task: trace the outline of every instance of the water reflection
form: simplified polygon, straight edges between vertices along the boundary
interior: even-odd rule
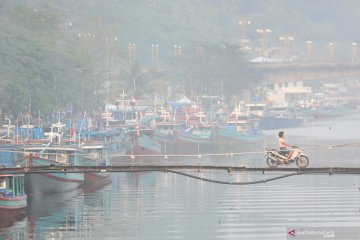
[[[285,236],[285,226],[354,226],[360,222],[360,179],[356,176],[298,176],[264,184],[245,186],[222,185],[205,182],[169,173],[120,173],[112,175],[113,183],[95,191],[87,192],[80,191],[60,195],[56,194],[39,199],[32,199],[27,210],[27,217],[21,220],[1,233],[0,237],[8,238],[17,232],[21,232],[25,239],[71,239],[76,238],[99,239],[201,239],[244,239],[265,236],[270,240]],[[199,176],[217,179],[231,179],[235,181],[249,181],[263,179],[273,176],[253,173],[233,174],[214,172],[193,172]]]
[[[26,213],[24,209],[0,209],[0,231],[2,231],[10,227],[15,223],[25,218],[26,218]]]
[[[241,186],[223,185],[200,181],[176,174],[159,172],[137,172],[111,174],[111,183],[92,189],[81,189],[65,193],[31,197],[28,206],[21,214],[13,218],[8,218],[5,214],[0,215],[3,230],[0,231],[0,239],[250,239],[285,239],[287,226],[297,227],[316,226],[357,226],[360,221],[360,178],[356,175],[310,175],[296,176],[262,184]],[[308,148],[304,150],[310,157],[310,166],[359,166],[358,159],[359,147],[354,145],[339,147],[334,145],[356,142],[358,137],[354,130],[360,117],[348,118],[344,117],[335,122],[331,121],[317,122],[299,129],[285,129],[289,141]],[[182,161],[188,163],[229,165],[264,166],[263,145],[277,144],[277,131],[266,131],[267,137],[263,144],[233,145],[226,144],[217,146],[217,151],[248,152],[242,155],[210,156],[204,155],[200,158],[162,159],[158,162]],[[225,171],[188,171],[196,176],[232,182],[246,182],[274,177],[276,173],[229,173]],[[329,124],[339,137],[327,137],[320,134]],[[341,131],[336,129],[344,127]]]

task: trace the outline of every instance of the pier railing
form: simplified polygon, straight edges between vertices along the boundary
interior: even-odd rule
[[[130,171],[136,170],[155,169],[160,172],[164,169],[196,169],[200,168],[204,170],[224,170],[231,169],[239,171],[300,171],[295,165],[283,165],[271,170],[266,164],[266,158],[264,150],[258,147],[256,151],[239,151],[233,150],[224,152],[218,151],[206,152],[195,146],[194,151],[190,151],[185,154],[174,153],[138,155],[130,153],[125,154],[116,152],[111,154],[111,163],[104,165],[103,161],[95,161],[91,166],[79,163],[70,166],[66,165],[48,164],[43,166],[31,167],[29,155],[39,153],[27,151],[20,151],[0,150],[16,154],[23,154],[27,161],[23,161],[21,165],[0,165],[0,173],[7,173],[12,171],[21,172],[58,171],[77,171],[81,172],[88,171],[123,171],[127,169]],[[310,159],[310,163],[308,167],[300,170],[304,172],[321,171],[331,173],[332,170],[340,172],[345,171],[351,173],[353,169],[356,173],[360,167],[360,141],[331,145],[304,146],[302,149]],[[58,153],[46,153],[49,155]],[[89,154],[83,154],[85,158]]]

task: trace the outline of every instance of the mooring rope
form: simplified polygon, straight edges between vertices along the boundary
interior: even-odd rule
[[[266,183],[272,181],[278,180],[284,178],[290,177],[292,176],[305,174],[303,172],[299,172],[286,174],[279,176],[265,179],[261,180],[252,181],[244,182],[238,182],[228,181],[216,180],[208,178],[200,177],[195,175],[182,172],[174,170],[168,169],[166,169],[165,172],[169,172],[180,175],[195,179],[202,181],[220,184],[231,185],[250,185],[255,184]]]

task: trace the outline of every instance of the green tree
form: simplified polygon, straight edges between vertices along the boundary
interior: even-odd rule
[[[83,85],[77,70],[76,66],[80,64],[87,68],[91,69],[86,57],[82,52],[75,48],[76,46],[65,37],[61,29],[61,17],[45,8],[36,9],[25,7],[16,7],[0,24],[2,30],[0,33],[0,53],[2,57],[0,68],[0,100],[3,111],[22,112],[41,110],[43,112],[49,112],[66,106],[73,105],[79,109],[82,105],[80,92]],[[86,81],[85,85],[92,89],[93,79],[91,75],[83,81]],[[93,96],[87,96],[86,103],[87,101],[90,107],[93,101]]]
[[[187,92],[188,95],[211,94],[219,95],[223,93],[228,96],[233,95],[240,95],[242,90],[253,87],[260,78],[256,71],[251,68],[245,59],[243,53],[239,50],[238,46],[228,43],[220,43],[222,44],[206,45],[200,47],[192,46],[187,49],[188,54],[182,56],[180,63],[175,67],[178,69],[178,73],[185,79]]]

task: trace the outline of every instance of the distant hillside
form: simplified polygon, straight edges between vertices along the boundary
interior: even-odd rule
[[[245,29],[251,50],[246,55],[228,56],[238,58],[240,63],[260,55],[261,39],[255,29],[268,28],[273,31],[268,36],[268,47],[282,48],[284,43],[279,40],[279,36],[290,35],[295,37],[290,46],[292,54],[297,55],[299,60],[306,58],[306,41],[312,40],[314,60],[327,60],[328,42],[334,42],[336,59],[347,62],[351,56],[351,43],[360,39],[358,28],[360,20],[357,16],[360,6],[360,1],[354,0],[339,1],[335,0],[271,0],[267,1],[259,0],[183,0],[179,1],[159,0],[79,0],[75,1],[61,0],[14,0],[12,1],[0,1],[0,26],[2,30],[0,34],[0,98],[2,110],[23,111],[42,109],[49,111],[55,108],[65,108],[72,106],[78,110],[92,109],[103,104],[106,97],[109,101],[116,99],[121,89],[132,91],[136,80],[145,90],[154,91],[152,84],[159,86],[183,82],[198,81],[199,86],[205,84],[209,77],[205,72],[205,65],[214,63],[201,62],[203,67],[191,68],[191,62],[199,63],[194,56],[197,46],[222,46],[226,44],[234,49],[240,45],[241,32],[238,22],[241,18],[252,21]],[[181,46],[184,57],[182,67],[170,73],[158,73],[144,74],[142,68],[152,66],[152,44],[158,45],[158,63],[162,66],[171,66],[174,62],[174,45]],[[235,81],[243,82],[251,78],[256,78],[256,74],[251,73],[243,63],[241,73],[237,75],[233,67],[220,68],[210,76],[219,76],[211,80],[212,89],[216,89],[224,74]],[[136,44],[136,67],[129,64],[129,43]],[[197,80],[190,80],[190,76],[197,76]],[[212,54],[222,54],[215,49]],[[224,68],[233,73],[225,72]]]
[[[357,15],[360,8],[360,2],[355,0],[338,1],[334,0],[320,0],[316,1],[308,0],[297,1],[293,0],[271,0],[267,1],[259,0],[229,0],[225,1],[209,0],[184,0],[180,1],[152,0],[123,1],[113,0],[104,1],[96,0],[83,0],[69,5],[69,1],[51,1],[55,5],[66,13],[69,13],[68,17],[74,21],[74,27],[82,28],[90,26],[100,34],[115,35],[121,38],[125,46],[129,42],[137,42],[142,52],[153,43],[159,44],[164,50],[168,50],[175,44],[186,46],[193,42],[200,43],[216,43],[224,41],[236,43],[240,42],[240,28],[238,21],[244,18],[251,20],[251,24],[247,28],[247,35],[254,47],[260,47],[260,37],[256,30],[263,27],[272,29],[273,33],[269,35],[269,46],[282,46],[283,43],[279,41],[279,36],[287,34],[294,36],[293,46],[300,52],[304,52],[304,45],[307,40],[312,40],[318,49],[326,49],[326,44],[331,41],[336,43],[341,47],[359,39],[360,35],[357,27],[360,21]],[[107,33],[102,32],[104,28],[104,23]]]

